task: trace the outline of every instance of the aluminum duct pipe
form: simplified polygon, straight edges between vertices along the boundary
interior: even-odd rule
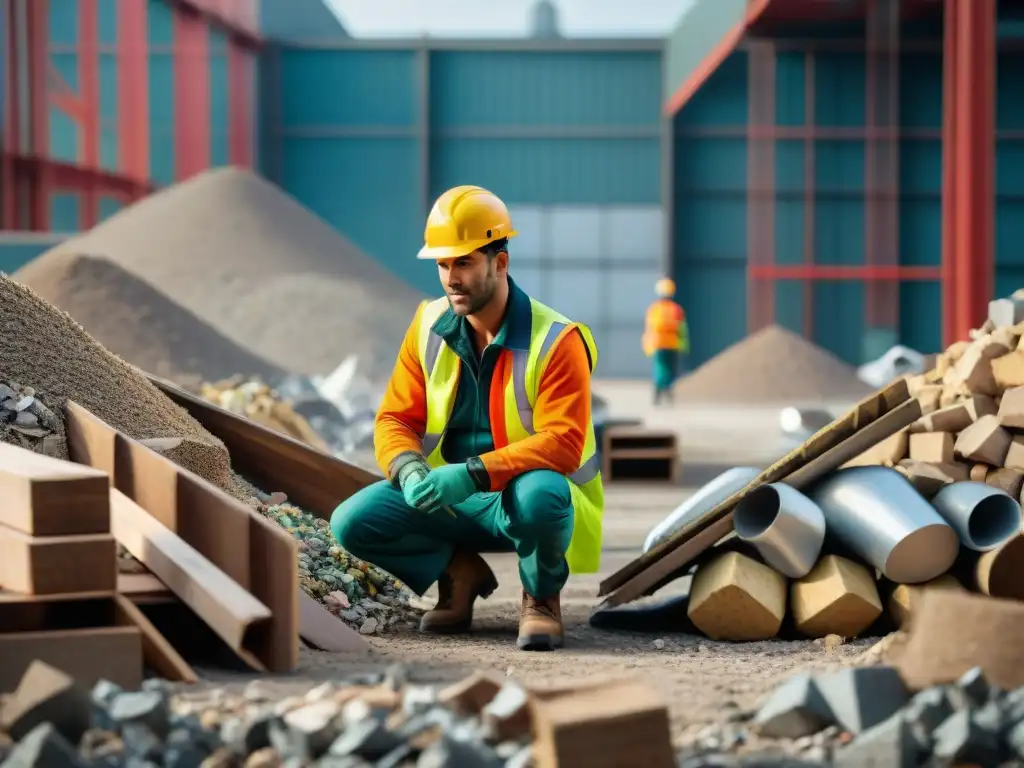
[[[673,535],[691,521],[696,519],[744,488],[759,475],[761,470],[751,467],[737,467],[726,471],[698,490],[651,530],[642,548],[645,553]]]
[[[825,538],[826,524],[822,509],[804,494],[783,483],[775,483],[760,486],[742,499],[733,512],[734,528],[739,538],[754,545],[767,564],[790,578],[801,578],[809,573],[817,561]]]
[[[978,482],[957,482],[945,486],[932,498],[931,503],[942,517],[953,527],[964,546],[975,551],[984,552],[995,549],[1021,533],[1022,523],[1021,506],[1015,499],[1000,489]]]
[[[843,468],[821,482],[807,495],[819,505],[824,514],[829,532],[892,581],[902,584],[923,583],[944,574],[953,564],[959,552],[959,541],[956,532],[916,490],[904,476],[890,468],[877,466]]]

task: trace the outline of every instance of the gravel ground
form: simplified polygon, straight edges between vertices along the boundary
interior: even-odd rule
[[[776,683],[798,669],[824,669],[851,662],[874,641],[864,638],[827,651],[822,641],[724,643],[682,633],[646,634],[594,630],[587,624],[601,580],[636,556],[649,529],[698,487],[729,466],[741,463],[767,463],[785,449],[778,441],[777,409],[729,409],[728,415],[703,406],[698,410],[675,409],[658,412],[657,423],[679,430],[683,463],[682,486],[611,484],[606,488],[605,550],[600,574],[572,578],[562,596],[567,647],[554,653],[526,653],[515,650],[519,588],[514,555],[487,556],[501,584],[491,599],[478,603],[474,634],[463,637],[423,637],[412,631],[371,638],[372,656],[361,659],[305,650],[296,676],[272,682],[282,687],[282,695],[294,693],[314,683],[368,669],[379,670],[399,661],[410,666],[414,677],[423,682],[461,679],[471,669],[495,669],[529,686],[544,687],[576,679],[635,677],[659,688],[670,705],[674,738],[681,745],[693,741],[708,724],[726,721],[738,711],[754,706]],[[655,424],[647,406],[647,385],[611,383],[598,387],[599,394],[609,398],[616,417],[635,414]],[[210,680],[235,686],[244,680],[210,671]],[[662,589],[659,598],[686,591],[682,580]]]

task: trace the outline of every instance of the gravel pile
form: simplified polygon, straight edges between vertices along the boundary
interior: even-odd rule
[[[40,258],[49,260],[53,254],[101,254],[149,283],[239,345],[293,373],[328,374],[349,354],[359,354],[361,365],[375,377],[388,375],[408,324],[423,295],[362,253],[355,245],[283,191],[247,170],[219,167],[163,190],[121,211],[88,232],[69,239]]]
[[[778,687],[757,712],[739,714],[734,723],[706,728],[694,746],[681,756],[680,765],[693,768],[757,765],[766,768],[803,765],[820,766],[907,768],[923,765],[949,766],[958,765],[995,766],[1024,764],[1024,687],[1005,692],[988,683],[979,667],[970,670],[953,684],[930,687],[914,694],[908,692],[894,667],[878,666],[846,669],[822,675],[797,675]]]
[[[237,374],[273,380],[284,375],[284,371],[235,344],[190,311],[180,306],[148,283],[106,258],[75,253],[51,252],[26,265],[15,277],[56,307],[67,312],[107,349],[149,373],[186,385],[194,385],[206,380],[225,378]]]
[[[3,340],[3,350],[0,354],[0,381],[15,382],[31,387],[54,413],[61,413],[66,400],[73,399],[113,427],[136,439],[180,438],[184,441],[174,458],[183,466],[222,488],[230,489],[230,466],[227,452],[223,444],[149,382],[143,375],[101,345],[67,314],[54,307],[31,290],[5,275],[0,274],[0,336]],[[0,431],[0,439],[15,440],[10,429]],[[58,458],[67,458],[66,451]]]
[[[162,680],[149,680],[140,691],[124,691],[111,682],[101,681],[89,692],[53,669],[37,662],[25,676],[47,675],[53,695],[18,712],[4,724],[10,733],[0,742],[0,758],[4,765],[58,768],[85,766],[163,766],[177,768],[275,768],[279,766],[342,768],[414,766],[418,768],[524,768],[529,765],[530,738],[526,691],[510,681],[500,686],[485,678],[472,678],[445,688],[410,684],[401,668],[313,688],[304,696],[277,700],[257,681],[236,696],[217,691],[174,696]]]

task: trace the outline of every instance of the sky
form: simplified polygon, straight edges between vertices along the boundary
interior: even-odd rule
[[[349,34],[355,37],[502,37],[522,37],[530,33],[534,0],[324,0],[340,17]],[[553,0],[558,8],[561,34],[567,37],[663,37],[673,28],[686,9],[698,0]]]

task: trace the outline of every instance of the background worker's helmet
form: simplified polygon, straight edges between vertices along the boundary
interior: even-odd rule
[[[457,258],[473,252],[493,241],[516,236],[507,207],[496,195],[478,186],[457,186],[443,193],[434,204],[428,216],[424,236],[424,245],[418,253],[418,258],[439,260]]]
[[[674,281],[668,278],[664,278],[657,281],[655,288],[656,295],[661,298],[670,298],[674,296],[676,291],[676,287]]]

